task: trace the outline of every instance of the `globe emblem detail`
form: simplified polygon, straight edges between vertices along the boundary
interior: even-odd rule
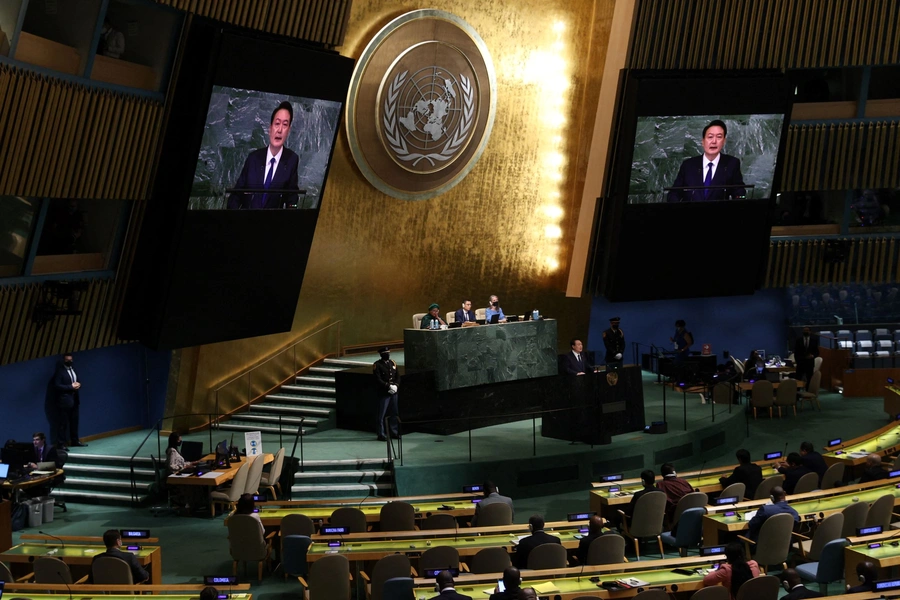
[[[457,75],[437,66],[430,66],[421,69],[410,75],[408,70],[398,73],[391,81],[384,95],[382,122],[383,140],[394,160],[418,171],[436,171],[448,166],[466,145],[475,120],[476,112],[474,87],[470,79],[461,73]]]

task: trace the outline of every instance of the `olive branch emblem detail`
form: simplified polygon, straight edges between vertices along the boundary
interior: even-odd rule
[[[383,108],[384,112],[382,124],[384,128],[385,136],[391,149],[401,161],[410,162],[414,167],[423,160],[428,161],[432,167],[436,165],[438,161],[447,161],[452,157],[467,139],[467,135],[474,122],[475,112],[473,85],[467,77],[460,75],[460,84],[463,94],[462,115],[458,126],[439,152],[424,154],[410,150],[406,140],[399,130],[399,120],[397,112],[398,98],[408,75],[408,70],[397,74],[388,88]]]

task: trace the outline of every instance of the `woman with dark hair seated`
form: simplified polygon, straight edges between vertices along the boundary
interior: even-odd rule
[[[166,450],[166,465],[167,475],[177,474],[186,468],[194,466],[198,463],[194,462],[187,462],[179,452],[179,448],[182,442],[182,438],[180,433],[174,431],[169,435],[168,442],[168,446]]]
[[[255,502],[252,494],[245,493],[240,496],[236,504],[235,515],[248,515],[255,519],[259,524],[260,530],[263,535],[265,535],[264,527],[262,523],[259,515],[255,510]]]
[[[722,564],[717,570],[711,572],[704,577],[703,582],[704,587],[712,586],[720,584],[729,589],[731,597],[734,600],[741,586],[746,582],[760,574],[760,568],[755,560],[746,561],[744,554],[743,547],[740,543],[731,542],[725,548],[726,563]]]

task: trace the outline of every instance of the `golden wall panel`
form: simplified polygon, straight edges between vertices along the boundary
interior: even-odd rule
[[[432,8],[452,12],[469,22],[483,38],[491,54],[497,74],[497,115],[489,145],[470,175],[452,190],[432,200],[411,202],[390,198],[369,185],[352,161],[344,132],[339,136],[293,326],[292,333],[203,346],[197,352],[194,386],[179,386],[174,406],[203,406],[209,390],[312,330],[341,319],[343,345],[401,339],[411,316],[437,301],[443,311],[456,309],[463,298],[471,298],[477,307],[484,307],[490,294],[498,293],[505,311],[520,314],[538,307],[545,315],[559,319],[560,344],[567,347],[569,337],[587,335],[591,298],[565,298],[566,268],[577,217],[615,0],[580,1],[558,0],[418,0],[404,3],[401,10],[392,0],[355,0],[341,53],[357,59],[369,39],[390,20],[409,10]]]
[[[808,68],[881,64],[895,64],[900,61],[900,8],[895,0],[709,0],[640,0],[635,26],[636,35],[629,62],[632,68],[735,69],[758,68]]]

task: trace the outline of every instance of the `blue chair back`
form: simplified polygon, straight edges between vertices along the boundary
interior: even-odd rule
[[[286,575],[299,576],[306,576],[308,573],[307,555],[308,549],[312,542],[309,536],[296,534],[284,536],[282,541],[283,547],[282,565]]]
[[[689,548],[699,546],[702,539],[702,521],[703,517],[706,513],[706,509],[702,507],[696,507],[685,510],[682,514],[677,525],[676,542],[675,546],[679,548]]]
[[[414,600],[413,587],[414,583],[412,577],[397,577],[388,579],[384,582],[382,596],[383,600]]]
[[[815,581],[819,583],[827,584],[834,581],[841,580],[844,576],[844,547],[850,542],[842,537],[831,541],[826,544],[823,549],[818,564]]]

